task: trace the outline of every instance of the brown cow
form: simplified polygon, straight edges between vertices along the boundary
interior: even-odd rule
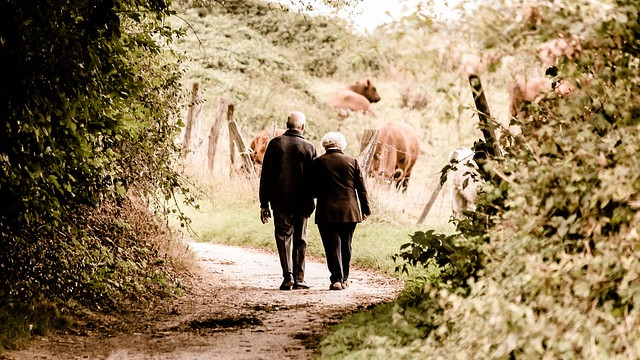
[[[266,129],[261,132],[255,135],[250,143],[251,157],[255,166],[261,167],[263,163],[264,154],[266,150],[268,143],[273,137],[281,135],[286,131],[283,129],[275,129],[275,133],[273,133],[273,129]]]
[[[420,151],[418,139],[415,130],[409,125],[405,123],[397,121],[392,121],[387,123],[380,128],[375,150],[370,169],[369,174],[375,178],[381,178],[390,183],[395,183],[396,188],[406,192],[410,176]]]
[[[330,105],[338,110],[338,115],[343,118],[348,116],[352,112],[361,112],[364,114],[373,114],[370,108],[370,104],[380,101],[380,97],[373,82],[370,78],[357,81],[345,88],[338,90],[330,101]]]
[[[541,77],[536,77],[532,78],[514,78],[509,87],[509,118],[515,117],[522,118],[525,116],[525,105],[531,103],[536,103],[543,99],[548,92],[553,90],[558,96],[564,96],[576,90],[575,87],[567,82],[559,82],[554,88],[552,82],[549,78]]]

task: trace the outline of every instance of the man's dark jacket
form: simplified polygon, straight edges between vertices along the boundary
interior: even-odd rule
[[[317,198],[317,203],[315,219],[315,223],[337,223],[362,222],[362,215],[371,215],[366,187],[361,170],[356,159],[346,155],[340,149],[328,149],[326,153],[313,161],[313,172],[314,194]]]
[[[313,158],[318,155],[313,144],[305,139],[300,131],[289,128],[283,135],[273,138],[269,143],[265,152],[261,173],[259,195],[261,209],[268,208],[270,203],[272,210],[284,212],[294,215],[309,217],[315,208],[311,186],[311,170]]]

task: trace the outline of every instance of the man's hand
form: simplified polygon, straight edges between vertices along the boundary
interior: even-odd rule
[[[268,208],[264,208],[260,210],[260,218],[263,224],[264,224],[268,223],[269,219],[270,217],[271,219],[271,213],[269,209]]]

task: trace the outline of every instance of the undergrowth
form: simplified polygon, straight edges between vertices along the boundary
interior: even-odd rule
[[[182,294],[184,290],[183,280],[191,266],[193,260],[185,247],[172,231],[150,213],[147,204],[134,197],[117,203],[104,201],[98,210],[87,207],[77,209],[72,216],[82,227],[70,227],[51,233],[49,237],[38,234],[45,241],[25,245],[20,238],[6,239],[7,250],[2,257],[4,275],[0,301],[0,313],[6,321],[0,322],[0,338],[2,347],[10,347],[14,341],[28,335],[42,334],[66,324],[84,307],[89,311],[117,312],[130,307],[143,307],[159,299]],[[30,299],[25,302],[17,299]]]

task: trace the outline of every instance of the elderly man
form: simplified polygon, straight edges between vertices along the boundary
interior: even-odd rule
[[[346,289],[349,284],[348,280],[351,257],[351,247],[352,239],[357,223],[367,219],[371,213],[365,184],[362,172],[356,159],[342,153],[347,144],[345,138],[341,133],[329,132],[322,139],[322,145],[327,153],[313,160],[313,172],[314,194],[317,198],[317,206],[315,218],[322,240],[325,251],[328,268],[330,272],[330,290],[339,290]]]
[[[305,127],[306,117],[304,113],[295,110],[289,114],[285,133],[272,139],[267,146],[264,157],[260,181],[259,193],[261,222],[266,223],[271,216],[270,206],[273,212],[276,242],[284,278],[279,290],[308,289],[309,285],[304,280],[306,245],[306,233],[307,221],[315,208],[311,187],[311,171],[312,161],[317,155],[315,146],[303,137]]]

